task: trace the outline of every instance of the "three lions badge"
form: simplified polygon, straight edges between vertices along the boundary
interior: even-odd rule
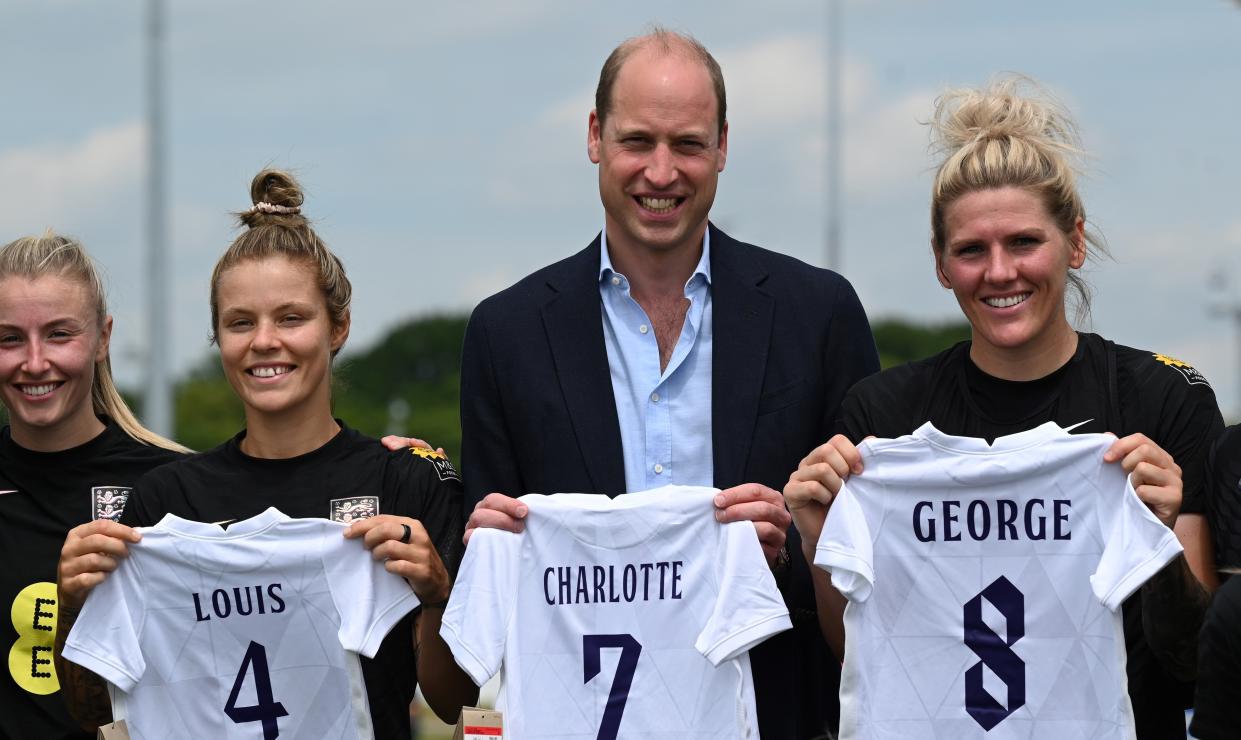
[[[131,491],[132,487],[110,486],[95,486],[91,488],[92,520],[107,519],[113,521],[119,521]]]

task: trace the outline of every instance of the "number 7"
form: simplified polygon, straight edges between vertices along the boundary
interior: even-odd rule
[[[584,671],[584,683],[589,683],[601,670],[601,651],[606,648],[621,649],[621,654],[596,740],[616,740],[622,716],[642,648],[640,643],[629,634],[583,635]]]

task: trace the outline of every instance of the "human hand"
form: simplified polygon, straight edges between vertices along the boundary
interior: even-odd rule
[[[88,594],[118,566],[118,558],[128,555],[128,545],[139,542],[142,535],[133,528],[106,519],[99,519],[71,529],[62,548],[57,570],[58,597],[63,608],[80,609]]]
[[[1106,463],[1118,462],[1130,477],[1130,481],[1138,496],[1167,528],[1174,528],[1182,501],[1183,491],[1182,470],[1169,453],[1140,432],[1119,439],[1105,452],[1104,459]]]
[[[417,447],[427,449],[432,449],[429,443],[421,439],[394,435],[387,435],[380,440],[384,447],[391,451],[397,451],[413,447]],[[444,448],[435,448],[436,452],[444,454]]]
[[[761,545],[769,565],[773,565],[786,540],[787,530],[791,520],[780,493],[766,486],[755,483],[748,483],[720,491],[714,498],[716,520],[720,522],[753,521]]]
[[[467,544],[474,530],[481,527],[499,529],[516,533],[524,531],[525,524],[524,520],[528,513],[528,507],[516,499],[500,493],[489,493],[476,505],[467,522],[463,541]]]
[[[451,590],[451,580],[441,559],[423,525],[416,519],[391,515],[379,515],[353,522],[345,531],[344,536],[350,539],[361,538],[375,560],[385,560],[386,571],[405,577],[423,604],[435,604],[447,600]]]
[[[837,434],[828,441],[816,448],[799,463],[798,469],[791,474],[783,492],[785,504],[801,537],[803,552],[808,562],[813,562],[814,554],[828,510],[837,493],[851,474],[860,474],[863,469],[860,452],[845,435]]]

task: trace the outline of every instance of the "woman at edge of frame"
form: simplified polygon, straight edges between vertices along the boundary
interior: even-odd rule
[[[1169,737],[1170,731],[1184,733],[1184,716],[1196,671],[1198,630],[1217,580],[1201,471],[1208,448],[1224,426],[1212,389],[1195,369],[1170,357],[1118,345],[1097,335],[1073,330],[1066,315],[1066,289],[1071,286],[1079,298],[1078,315],[1088,315],[1089,291],[1076,272],[1095,251],[1107,254],[1102,241],[1087,229],[1073,162],[1080,152],[1074,124],[1059,105],[1044,95],[1025,95],[1019,89],[1026,79],[1010,76],[983,89],[951,91],[938,98],[931,133],[945,157],[934,177],[931,208],[932,254],[939,283],[953,292],[971,327],[971,339],[930,358],[892,368],[857,383],[842,402],[837,435],[808,454],[785,486],[785,499],[811,559],[831,501],[849,475],[863,470],[855,443],[869,436],[890,438],[908,434],[928,420],[946,434],[993,438],[1053,421],[1076,432],[1110,432],[1119,437],[1103,460],[1124,466],[1140,498],[1165,525],[1173,529],[1185,552],[1124,603],[1128,682],[1139,740]],[[828,572],[813,568],[821,629],[839,658],[844,654],[843,598],[832,586]]]
[[[0,247],[0,395],[10,420],[0,432],[0,514],[0,562],[5,563],[0,582],[5,612],[13,615],[0,630],[11,646],[9,670],[0,689],[0,737],[93,738],[66,711],[51,661],[55,625],[60,612],[55,583],[56,565],[65,536],[72,528],[95,519],[118,518],[130,489],[141,475],[189,450],[144,428],[128,408],[113,382],[110,365],[112,318],[108,313],[104,287],[96,266],[78,240],[48,231],[44,235],[20,238]]]
[[[1223,581],[1205,617],[1199,639],[1198,679],[1195,690],[1194,713],[1189,729],[1193,736],[1202,740],[1233,740],[1241,726],[1241,575],[1241,503],[1241,424],[1228,427],[1213,446],[1207,461],[1206,475],[1217,556]]]
[[[244,405],[247,427],[221,446],[154,471],[140,480],[120,522],[95,522],[73,530],[65,542],[59,568],[59,589],[64,603],[79,607],[91,589],[105,578],[139,535],[132,527],[154,525],[167,512],[198,522],[248,519],[273,505],[290,517],[331,517],[333,500],[378,497],[377,514],[352,523],[344,536],[362,539],[374,557],[386,559],[386,569],[407,578],[422,606],[393,627],[373,660],[361,660],[376,737],[408,738],[410,705],[419,676],[428,705],[445,722],[455,722],[462,706],[476,701],[478,689],[456,664],[438,632],[459,556],[464,524],[460,482],[452,468],[404,447],[395,452],[349,428],[331,413],[331,367],[349,332],[351,288],[342,263],[319,238],[301,212],[303,190],[288,173],[264,169],[251,183],[252,208],[238,215],[246,228],[216,264],[211,283],[212,333],[226,378]],[[102,679],[60,657],[66,628],[57,637],[56,663],[64,683],[80,687],[65,698],[88,699],[88,706],[71,707],[79,714],[106,722],[109,709]]]

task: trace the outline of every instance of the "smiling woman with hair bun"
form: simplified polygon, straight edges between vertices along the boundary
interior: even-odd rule
[[[333,417],[331,407],[331,365],[349,335],[351,285],[341,261],[321,240],[301,211],[304,195],[294,177],[277,170],[263,170],[251,184],[252,207],[237,215],[245,228],[219,260],[211,278],[211,328],[225,377],[244,406],[247,427],[220,447],[150,473],[139,481],[120,525],[77,532],[65,544],[60,569],[63,599],[78,606],[106,574],[95,553],[124,556],[126,543],[138,540],[134,527],[155,525],[166,513],[202,523],[246,520],[273,506],[290,517],[321,517],[352,523],[345,536],[361,538],[388,570],[405,577],[423,605],[389,631],[374,659],[361,662],[375,735],[381,738],[409,738],[409,706],[418,682],[429,705],[445,721],[454,722],[462,705],[476,700],[477,689],[457,666],[439,635],[440,620],[460,554],[464,520],[460,481],[442,453],[413,454],[408,448],[390,452]],[[99,679],[64,660],[59,661],[75,682],[88,683]]]
[[[932,139],[943,158],[933,181],[931,203],[931,254],[937,282],[952,292],[971,327],[972,338],[930,358],[886,370],[858,383],[843,401],[837,435],[812,452],[792,475],[783,493],[811,560],[830,503],[849,475],[861,472],[863,462],[855,445],[867,437],[899,438],[930,420],[941,433],[992,439],[1053,422],[1077,432],[1110,432],[1118,437],[1103,460],[1123,466],[1143,503],[1176,535],[1186,552],[1132,595],[1124,604],[1128,683],[1139,738],[1184,737],[1184,715],[1196,666],[1196,635],[1216,577],[1202,476],[1204,455],[1223,425],[1213,391],[1191,366],[1158,353],[1123,346],[1092,333],[1074,330],[1067,307],[1075,303],[1078,317],[1089,315],[1089,291],[1077,274],[1090,256],[1103,251],[1102,241],[1090,232],[1077,186],[1076,161],[1081,151],[1074,124],[1061,105],[1028,79],[1008,76],[984,88],[948,91],[937,100],[931,124]],[[820,624],[839,655],[844,650],[843,597],[833,589],[827,572],[815,568]]]

